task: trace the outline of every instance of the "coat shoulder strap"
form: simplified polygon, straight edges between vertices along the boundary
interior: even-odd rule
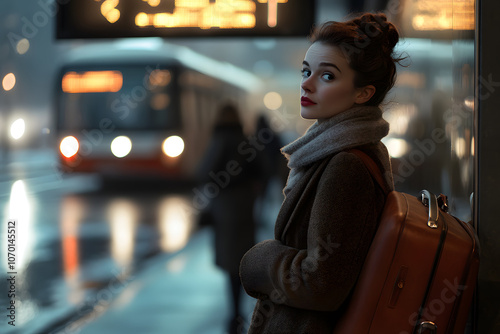
[[[358,156],[363,162],[369,171],[372,176],[381,188],[386,196],[390,191],[385,181],[381,171],[375,162],[369,155],[362,151],[358,149],[353,148],[346,151],[352,153]]]

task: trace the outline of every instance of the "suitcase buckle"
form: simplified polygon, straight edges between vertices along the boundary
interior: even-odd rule
[[[433,334],[437,333],[437,325],[434,323],[430,321],[424,321],[420,323],[418,329],[417,334]]]
[[[447,196],[442,194],[440,194],[437,198],[438,205],[441,210],[445,212],[447,212],[449,211],[448,200]]]

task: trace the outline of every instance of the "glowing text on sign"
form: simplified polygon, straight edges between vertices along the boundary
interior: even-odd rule
[[[150,13],[140,12],[135,17],[135,24],[139,27],[143,27],[152,26],[156,28],[197,27],[202,29],[217,28],[231,29],[254,28],[256,21],[255,13],[256,7],[254,1],[248,0],[220,0],[216,1],[204,0],[176,0],[174,13],[163,12],[157,13]],[[101,13],[110,23],[114,23],[120,18],[120,11],[115,7],[119,4],[119,0],[105,0],[101,6]],[[259,3],[268,3],[268,18],[267,22],[269,27],[276,27],[278,18],[278,4],[287,3],[289,0],[258,0]],[[156,7],[160,4],[161,0],[142,0],[152,7]]]
[[[90,38],[145,37],[159,36],[163,37],[240,36],[304,36],[308,35],[315,20],[315,0],[289,0],[70,0],[58,5],[57,18],[57,38]]]
[[[289,1],[287,0],[258,0],[259,3],[268,3],[268,25],[269,27],[273,27],[277,26],[278,8],[278,3],[286,3]]]
[[[244,28],[253,28],[255,25],[255,2],[247,0],[220,0],[216,2],[210,2],[210,0],[191,1],[189,0],[175,0],[175,9],[173,13],[165,13],[167,12],[147,14],[143,12],[137,14],[135,20],[136,25],[140,27],[151,26],[158,28],[191,27],[196,27],[204,29],[214,28],[214,27],[227,29]]]

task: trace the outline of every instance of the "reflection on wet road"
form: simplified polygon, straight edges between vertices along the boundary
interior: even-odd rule
[[[127,191],[123,185],[118,189],[100,189],[94,177],[76,175],[61,179],[54,176],[50,182],[46,182],[49,172],[42,174],[31,171],[19,177],[5,173],[0,180],[0,203],[2,226],[0,233],[0,265],[0,302],[3,319],[7,313],[6,306],[15,301],[15,327],[4,321],[0,322],[0,333],[37,333],[53,325],[53,320],[68,321],[83,316],[94,308],[96,300],[113,299],[120,289],[120,282],[124,281],[152,257],[158,254],[172,254],[182,249],[196,230],[196,212],[191,209],[191,199],[181,190],[169,191],[169,187],[147,187],[130,184]],[[11,219],[16,219],[16,236],[15,269],[9,268],[7,242],[7,222]],[[7,294],[9,287],[8,272],[15,272],[15,298],[11,299]],[[109,295],[95,296],[95,291],[104,291]],[[108,285],[110,289],[101,289]]]

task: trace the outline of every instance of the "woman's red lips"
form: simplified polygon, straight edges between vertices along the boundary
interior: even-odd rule
[[[307,106],[313,105],[317,104],[308,98],[303,96],[302,98],[301,96],[301,105],[303,106]]]

